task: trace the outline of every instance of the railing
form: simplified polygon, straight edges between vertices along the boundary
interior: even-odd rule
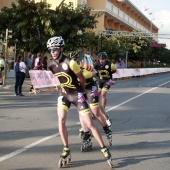
[[[117,18],[121,20],[132,27],[136,29],[140,29],[145,32],[149,33],[150,31],[144,27],[139,23],[133,19],[128,15],[118,8],[108,1],[106,1],[106,11],[108,11],[111,15],[117,17],[115,16],[119,17]]]

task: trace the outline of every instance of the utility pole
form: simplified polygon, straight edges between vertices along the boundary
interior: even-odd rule
[[[4,75],[3,84],[4,88],[6,85],[6,81],[7,67],[6,63],[7,61],[7,55],[8,41],[8,29],[6,29],[6,33],[5,42],[5,60],[4,71]]]
[[[8,38],[12,38],[12,30],[9,30],[7,27],[6,31],[5,42],[5,60],[4,73],[3,84],[4,88],[6,86],[6,82],[7,70],[7,62],[8,48]]]

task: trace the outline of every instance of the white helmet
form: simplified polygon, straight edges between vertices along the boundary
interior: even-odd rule
[[[60,47],[65,45],[63,38],[61,36],[58,36],[50,38],[47,42],[47,48],[56,47]]]

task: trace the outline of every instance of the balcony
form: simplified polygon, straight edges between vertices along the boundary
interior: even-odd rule
[[[115,18],[116,18],[120,21],[126,24],[132,28],[135,29],[140,30],[147,33],[150,33],[150,31],[144,27],[139,23],[128,15],[118,8],[108,1],[106,1],[106,12],[107,12],[112,16]]]

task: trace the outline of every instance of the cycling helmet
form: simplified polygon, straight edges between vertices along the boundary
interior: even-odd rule
[[[65,45],[63,38],[61,36],[58,36],[50,38],[47,42],[47,48],[56,47],[60,47]]]
[[[101,52],[98,54],[98,58],[101,59],[107,59],[107,53],[105,52]]]

